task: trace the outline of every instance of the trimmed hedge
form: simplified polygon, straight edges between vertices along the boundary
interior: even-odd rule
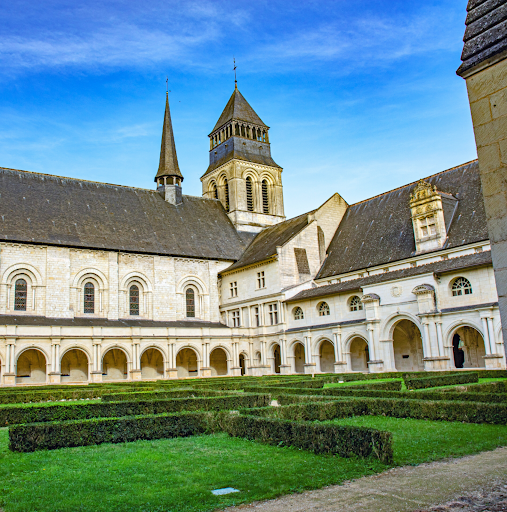
[[[240,437],[279,446],[290,446],[314,452],[315,454],[329,453],[344,457],[358,456],[363,457],[373,456],[385,463],[391,463],[393,457],[392,442],[392,433],[369,428],[350,426],[324,425],[315,423],[290,421],[277,419],[228,414],[218,415],[217,421],[220,425],[220,429],[235,437]]]
[[[0,408],[0,427],[14,424],[77,420],[81,420],[102,417],[120,417],[159,414],[199,410],[214,411],[268,406],[271,400],[269,395],[249,394],[242,393],[235,396],[223,396],[203,398],[180,398],[169,400],[122,402],[108,402],[69,404],[58,404],[43,406],[19,407],[10,407]]]
[[[350,416],[379,415],[402,418],[407,418],[448,421],[457,421],[469,423],[507,424],[507,404],[496,404],[472,402],[460,402],[392,399],[377,399],[364,398],[345,401],[346,400],[327,401],[325,397],[292,397],[288,396],[280,400],[282,407],[242,410],[243,414],[259,414],[294,420],[319,421]],[[316,398],[320,401],[312,401]]]
[[[449,392],[472,393],[485,393],[489,392],[496,393],[507,393],[507,380],[503,380],[505,381],[491,382],[479,384],[471,384],[466,386],[462,386],[445,389],[442,389],[442,392],[449,393]]]
[[[465,373],[460,373],[449,375],[438,376],[436,375],[419,378],[415,378],[405,375],[403,377],[405,384],[408,389],[421,389],[435,387],[478,382],[479,378],[479,374],[476,372],[467,372]]]
[[[38,450],[55,449],[67,447],[94,445],[105,443],[120,443],[141,440],[149,440],[165,438],[184,437],[205,433],[208,428],[208,423],[205,418],[205,413],[188,413],[179,414],[116,418],[101,418],[88,420],[17,425],[9,428],[9,450],[19,452],[32,452]]]
[[[111,393],[111,391],[101,396],[101,400],[104,402],[129,401],[135,401],[139,400],[146,401],[166,399],[182,397],[201,397],[206,396],[229,395],[237,393],[236,390],[215,390],[205,389],[185,388],[183,389],[179,389],[159,391],[143,391],[131,392]]]

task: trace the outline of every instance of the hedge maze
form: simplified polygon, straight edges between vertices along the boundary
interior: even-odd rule
[[[22,452],[101,444],[191,436],[221,432],[234,436],[279,446],[290,446],[319,454],[326,453],[346,457],[374,457],[385,463],[391,463],[393,456],[392,433],[371,428],[335,424],[332,420],[354,416],[368,415],[472,423],[507,424],[507,370],[481,370],[472,372],[451,372],[399,374],[336,374],[309,376],[232,377],[188,380],[72,386],[47,386],[18,389],[0,388],[0,425],[9,428],[9,448],[13,451]]]

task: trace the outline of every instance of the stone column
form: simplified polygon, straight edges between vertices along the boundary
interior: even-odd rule
[[[231,375],[236,376],[241,376],[241,367],[239,363],[239,342],[235,341],[233,341],[231,346],[232,350],[231,371]]]
[[[334,348],[335,357],[334,368],[335,373],[341,373],[347,370],[346,360],[344,360],[342,351],[341,330],[337,329],[332,332]]]
[[[315,374],[317,369],[316,364],[313,360],[312,353],[312,337],[309,332],[308,335],[304,338],[305,344],[305,357],[304,374]]]
[[[142,380],[142,375],[140,359],[140,339],[135,339],[137,340],[131,339],[132,347],[132,368],[130,372],[132,380]]]
[[[166,370],[166,375],[168,379],[177,379],[178,377],[177,373],[176,358],[176,345],[174,341],[168,340],[168,366]]]
[[[16,384],[15,358],[15,346],[16,340],[13,338],[5,339],[6,343],[6,370],[3,376],[4,384],[8,386],[12,386]]]
[[[484,343],[485,347],[486,355],[491,355],[492,351],[491,352],[491,348],[488,325],[488,319],[485,317],[481,317],[483,328]]]
[[[58,384],[61,382],[60,361],[60,338],[51,338],[51,370],[49,374],[48,379],[50,384]]]
[[[91,373],[91,382],[102,382],[102,369],[101,352],[101,348],[102,338],[92,338],[93,360],[93,365],[94,369]]]
[[[281,361],[280,368],[280,374],[289,374],[291,371],[290,363],[289,363],[287,355],[287,342],[286,338],[280,338],[279,342],[280,350],[280,357]]]

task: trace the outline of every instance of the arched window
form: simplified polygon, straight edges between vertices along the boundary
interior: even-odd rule
[[[246,181],[246,190],[247,206],[247,210],[253,212],[254,210],[253,196],[252,187],[252,181],[250,176],[247,176]]]
[[[262,180],[262,195],[263,213],[265,214],[269,214],[269,205],[268,188],[268,184],[266,180]]]
[[[95,301],[95,289],[93,283],[88,282],[84,286],[84,310],[83,308],[84,313],[94,313],[95,311],[94,305]]]
[[[225,205],[224,205],[226,212],[229,212],[230,208],[229,197],[229,191],[228,182],[229,181],[225,180]]]
[[[27,307],[27,282],[23,279],[17,279],[15,283],[15,293],[14,306],[14,310],[19,311],[26,311]]]
[[[356,296],[353,296],[350,300],[349,304],[350,306],[350,311],[356,311],[363,310],[363,304],[361,301],[360,297]]]
[[[215,182],[212,182],[211,185],[210,190],[211,188],[211,195],[213,199],[218,199],[218,192],[217,187]]]
[[[130,315],[137,316],[139,315],[140,307],[139,309],[140,302],[140,298],[139,287],[136,285],[132,285],[129,290],[129,303]]]
[[[318,307],[318,312],[319,316],[326,316],[330,315],[330,310],[329,305],[325,302],[321,302]]]
[[[471,284],[467,279],[463,277],[459,277],[453,282],[452,287],[452,295],[455,296],[467,295],[472,294],[472,288]]]
[[[195,316],[195,293],[193,289],[191,288],[187,288],[186,293],[186,316],[190,318],[194,318]]]
[[[304,315],[303,311],[301,307],[296,307],[294,310],[294,319],[296,320],[300,320],[304,319]]]

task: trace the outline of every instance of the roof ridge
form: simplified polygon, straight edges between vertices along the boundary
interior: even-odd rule
[[[391,193],[409,186],[417,184],[420,180],[427,180],[441,174],[466,166],[478,161],[478,159],[474,159],[474,160],[458,165],[442,171],[436,173],[401,186],[397,187],[393,189],[376,195],[349,205],[349,207],[355,206],[372,200],[377,198]]]
[[[66,176],[54,175],[46,173],[36,172],[23,170],[19,169],[0,167],[0,171],[2,170],[11,171],[29,174],[49,177],[54,178],[77,181],[82,182],[108,186],[133,189],[142,190],[150,192],[157,192],[156,190],[124,185],[122,185],[83,179],[71,177]]]

